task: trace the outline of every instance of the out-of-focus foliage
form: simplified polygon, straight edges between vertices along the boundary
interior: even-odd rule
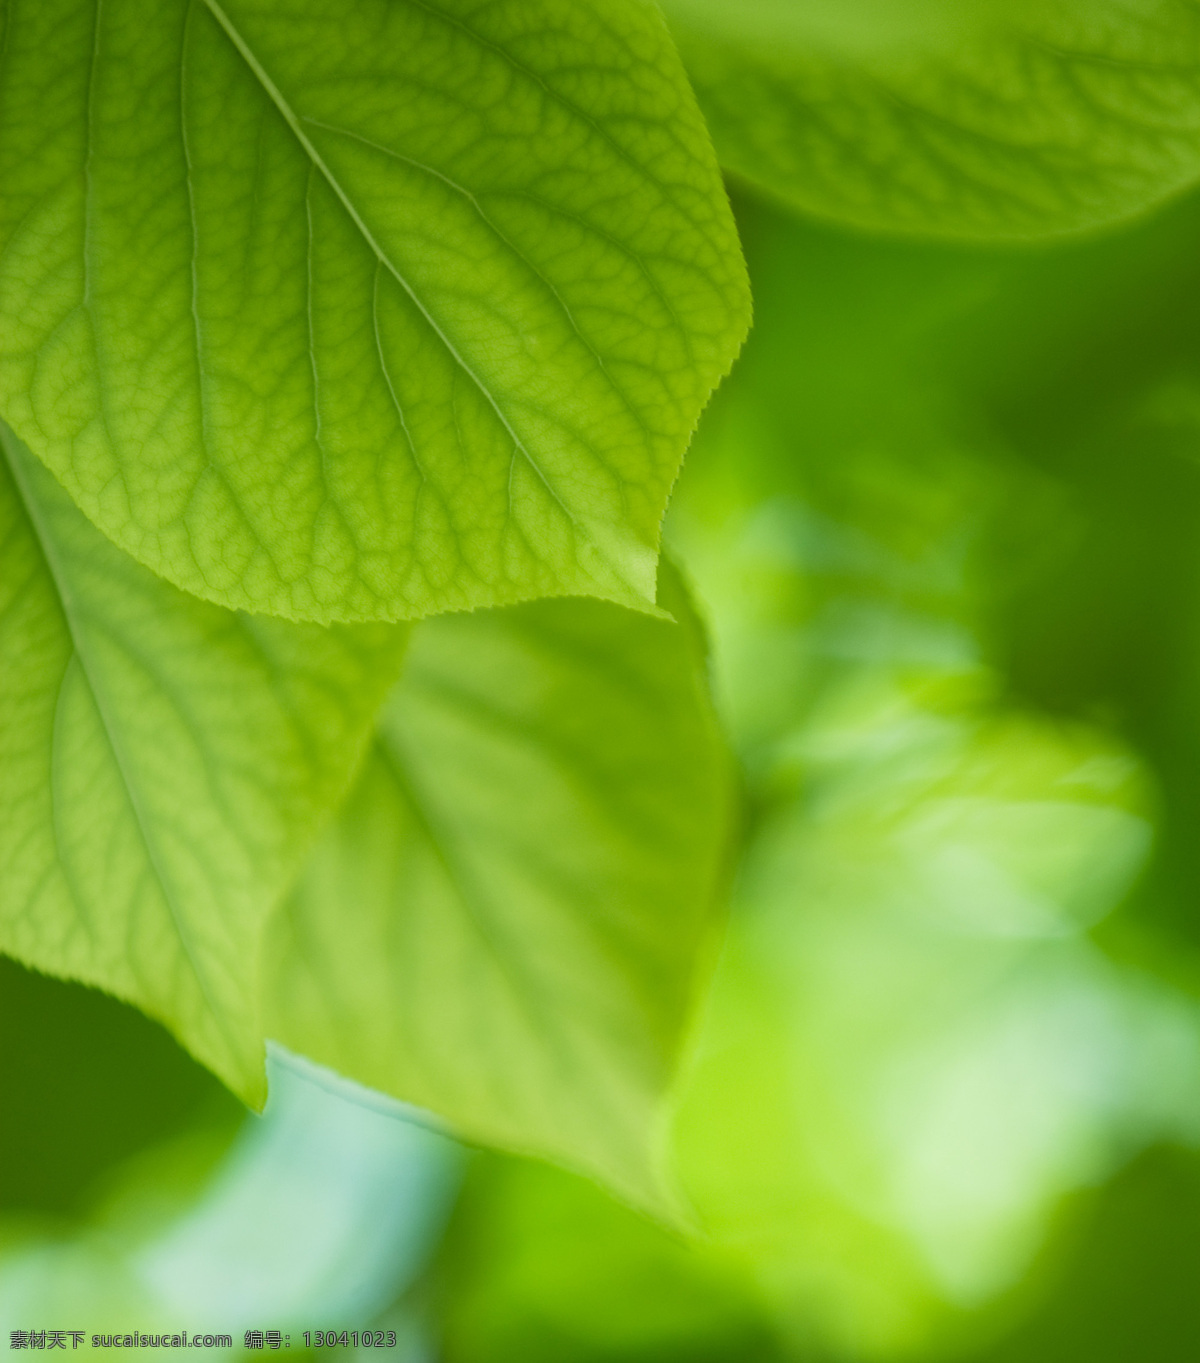
[[[727,946],[682,1099],[679,1139],[685,1181],[708,1231],[751,1263],[796,1341],[817,1329],[851,1357],[912,1350],[1019,1279],[1061,1194],[1103,1177],[1146,1142],[1200,1137],[1200,1015],[1189,997],[1103,953],[1088,937],[1146,871],[1159,802],[1151,773],[1111,730],[1120,698],[1039,716],[995,667],[1013,649],[1012,603],[1055,582],[1089,518],[1081,490],[1019,439],[1015,385],[1004,384],[1002,340],[1019,355],[1025,334],[1013,299],[1041,295],[1055,262],[870,245],[752,213],[747,223],[763,308],[745,360],[702,435],[673,510],[673,536],[711,614],[722,701],[747,764],[752,825]],[[1075,255],[1073,265],[1088,280],[1138,257],[1128,244]],[[1066,546],[1042,541],[1053,525],[1066,529]]]
[[[781,1357],[770,1321],[745,1270],[726,1252],[673,1235],[637,1216],[592,1185],[560,1171],[513,1160],[480,1160],[469,1175],[461,1204],[440,1255],[435,1294],[443,1315],[442,1342],[447,1363],[558,1363],[615,1363],[616,1359],[664,1363],[708,1363],[731,1358],[770,1360]]]
[[[96,991],[41,976],[0,957],[0,1090],[7,1096],[0,1109],[0,1215],[62,1217],[84,1211],[95,1184],[111,1167],[196,1127],[230,1128],[241,1118],[240,1104],[205,1070],[185,1056],[163,1030],[136,1011]]]
[[[75,986],[55,984],[52,993],[67,1015],[84,1013],[127,1042],[120,1054],[125,1065],[139,1055],[149,1062],[143,1072],[176,1107],[147,1117],[144,1091],[122,1126],[100,1108],[91,1121],[103,1146],[73,1153],[57,1166],[66,1184],[73,1183],[75,1224],[46,1215],[62,1198],[61,1188],[19,1190],[20,1214],[0,1203],[0,1321],[6,1330],[47,1320],[92,1332],[231,1333],[236,1341],[216,1356],[241,1355],[245,1330],[265,1323],[286,1333],[292,1351],[303,1356],[302,1331],[371,1325],[395,1332],[396,1362],[421,1359],[425,1330],[417,1310],[396,1302],[422,1271],[441,1230],[459,1180],[464,1153],[404,1107],[277,1050],[271,1065],[271,1099],[264,1117],[247,1117],[230,1102],[213,1101],[218,1086],[151,1024],[110,1000],[99,1000]],[[46,987],[14,970],[11,985],[36,1007]],[[193,1106],[191,1124],[180,1122],[181,1098]],[[54,1048],[35,1038],[33,1049],[49,1060]],[[187,1349],[164,1349],[166,1356],[193,1357]]]
[[[959,723],[889,694],[874,698],[875,725],[854,704],[809,734],[842,749],[815,777],[805,799],[768,820],[745,869],[737,914],[685,1098],[680,1136],[684,1176],[714,1236],[750,1255],[780,1307],[805,1329],[816,1316],[857,1352],[888,1352],[917,1340],[939,1309],[983,1302],[1019,1275],[1056,1196],[1111,1170],[1129,1149],[1152,1137],[1196,1133],[1200,1056],[1194,1011],[1182,1001],[1159,997],[1151,982],[1123,975],[1080,939],[1078,930],[1114,904],[1145,847],[1145,825],[1120,806],[1128,762],[1086,739],[1066,743],[1031,726]]]
[[[945,621],[966,624],[1005,692],[1027,708],[1115,725],[1149,764],[1157,791],[1157,853],[1137,896],[1138,914],[1186,935],[1195,932],[1194,896],[1200,889],[1200,861],[1190,829],[1200,807],[1197,625],[1200,602],[1193,529],[1200,515],[1200,406],[1189,400],[1200,368],[1200,329],[1193,304],[1200,288],[1193,247],[1200,209],[1191,199],[1155,221],[1107,241],[1034,253],[1006,254],[856,241],[746,207],[745,227],[758,280],[758,326],[743,367],[706,425],[681,488],[693,522],[727,505],[724,526],[736,537],[739,520],[768,535],[782,497],[804,502],[807,541],[827,559],[822,528],[864,481],[876,486],[849,518],[852,541],[868,529],[892,551],[876,564],[874,593],[849,593],[848,601],[917,601],[927,648],[963,648],[947,638]],[[762,591],[747,590],[715,561],[706,585],[725,594],[724,627],[741,641],[718,651],[718,665],[739,675],[724,684],[726,707],[753,766],[757,737],[785,724],[791,699],[827,666],[763,621]],[[802,604],[816,599],[808,572],[785,574],[777,596]],[[944,550],[940,578],[919,557],[940,523]],[[970,575],[964,591],[946,590],[946,572]],[[773,668],[756,660],[755,647],[773,650]]]
[[[1036,238],[1091,228],[1130,217],[1195,183],[1200,173],[1200,14],[1192,0],[838,0],[663,0],[724,165],[810,213],[858,226],[919,235],[996,239]]]
[[[710,1246],[682,1244],[584,1184],[556,1172],[490,1161],[474,1167],[440,1256],[433,1295],[442,1324],[439,1356],[449,1363],[507,1363],[508,1359],[609,1363],[619,1360],[773,1363],[782,1359],[856,1361],[864,1355],[833,1350],[811,1335],[790,1345],[776,1333],[772,1315],[733,1257]],[[1194,1151],[1161,1145],[1139,1157],[1103,1186],[1073,1196],[1057,1219],[1028,1281],[981,1311],[960,1313],[937,1350],[911,1349],[904,1357],[958,1363],[1126,1363],[1130,1358],[1175,1363],[1200,1326],[1194,1283],[1198,1262],[1194,1222],[1200,1207],[1200,1161]]]
[[[1131,1357],[1148,1363],[1173,1363],[1200,1336],[1200,1307],[1193,1286],[1200,1271],[1200,1248],[1194,1230],[1200,1216],[1200,1161],[1194,1152],[1164,1146],[1138,1158],[1106,1187],[1084,1199],[1044,1266],[1045,1275],[1025,1292],[1036,1300],[1010,1304],[1009,1310],[998,1312],[992,1331],[999,1337],[960,1355],[964,1363],[1063,1363],[1063,1360],[1094,1360],[1095,1363],[1125,1363]],[[1011,1327],[1012,1307],[1017,1304],[1017,1323]]]

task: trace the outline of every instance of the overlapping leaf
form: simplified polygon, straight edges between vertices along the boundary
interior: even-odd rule
[[[725,839],[727,773],[704,683],[704,666],[681,590],[664,571],[663,605],[685,624],[657,620],[598,602],[548,602],[421,623],[364,772],[338,823],[322,841],[267,954],[274,972],[269,1030],[280,1042],[371,1086],[433,1109],[469,1138],[554,1158],[600,1176],[636,1202],[664,1206],[652,1158],[658,1099],[668,1079],[712,910]]]
[[[4,4],[0,121],[0,410],[97,524],[124,549],[182,588],[225,605],[304,619],[391,619],[547,595],[588,594],[652,604],[659,521],[690,430],[745,333],[749,302],[734,228],[700,115],[659,15],[642,0],[144,0],[50,0],[37,6]]]
[[[108,544],[34,457],[0,427],[4,458],[0,462],[0,950],[44,971],[97,984],[166,1022],[185,1045],[245,1097],[256,1101],[264,1085],[258,995],[261,929],[328,811],[344,792],[370,733],[376,711],[399,668],[405,629],[386,625],[318,627],[239,615],[186,596]]]
[[[1130,217],[1196,181],[1200,174],[1200,10],[1193,0],[872,0],[749,0],[733,7],[716,0],[663,0],[724,164],[812,213],[865,227],[935,235],[1018,238],[1075,231]]]

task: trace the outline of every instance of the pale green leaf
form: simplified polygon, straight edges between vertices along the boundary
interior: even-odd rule
[[[810,213],[867,228],[937,235],[1016,239],[1083,230],[1131,217],[1200,179],[1200,7],[1192,0],[819,0],[802,4],[788,0],[662,0],[712,130],[721,163]]]
[[[338,823],[323,840],[285,915],[275,920],[269,1033],[287,1045],[374,1088],[435,1110],[466,1138],[556,1159],[598,1176],[641,1205],[665,1205],[653,1160],[658,1101],[671,1072],[700,957],[711,926],[728,816],[727,770],[705,686],[703,658],[683,594],[666,569],[662,604],[685,622],[678,625],[598,602],[548,602],[424,622],[416,628],[403,679],[388,705],[375,748]]]
[[[7,0],[0,62],[0,409],[110,539],[177,585],[225,605],[302,619],[392,619],[551,595],[585,594],[652,605],[659,522],[688,438],[709,392],[728,367],[747,326],[748,296],[736,234],[702,121],[660,15],[643,0],[62,0],[19,7]]]
[[[399,668],[406,630],[386,625],[318,627],[239,615],[190,597],[160,580],[108,543],[33,456],[0,427],[0,838],[0,950],[40,970],[97,985],[164,1021],[190,1050],[251,1102],[261,1099],[264,1081],[258,986],[262,925],[298,869],[323,819],[349,785],[382,701]]]

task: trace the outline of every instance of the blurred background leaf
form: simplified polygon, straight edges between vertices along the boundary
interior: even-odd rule
[[[664,6],[707,117],[722,165],[808,213],[858,227],[936,237],[1023,239],[1080,231],[1129,218],[1194,184],[1200,171],[1194,132],[1200,119],[1200,17],[1189,0],[954,0],[749,0],[733,7],[718,0],[665,0]]]

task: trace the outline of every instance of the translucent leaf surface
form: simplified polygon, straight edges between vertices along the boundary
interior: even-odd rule
[[[0,407],[110,539],[178,585],[222,604],[303,619],[390,619],[549,595],[582,594],[652,604],[659,522],[690,431],[745,332],[749,303],[735,231],[699,113],[657,10],[639,0],[352,0],[108,0],[103,6],[56,0],[35,7],[6,5],[0,97]]]
[[[398,670],[405,631],[398,626],[366,625],[330,629],[239,615],[184,595],[115,549],[84,517],[45,469],[0,427],[4,459],[0,461],[0,949],[37,969],[97,985],[162,1019],[191,1051],[251,1102],[263,1096],[263,1054],[257,996],[261,926],[306,852],[322,818],[344,792],[369,736],[377,709]]]
[[[707,700],[702,655],[681,592],[670,580],[660,602],[686,623],[672,624],[596,602],[550,602],[425,622],[415,632],[403,679],[390,702],[375,747],[338,823],[321,843],[268,953],[276,971],[269,1031],[286,1045],[379,1090],[435,1110],[466,1137],[555,1158],[597,1175],[643,1205],[662,1201],[652,1156],[658,1099],[671,1070],[714,900],[727,816],[726,768]]]
[[[663,0],[724,164],[809,212],[868,228],[969,237],[1019,238],[1076,231],[1131,216],[1193,183],[1200,174],[1200,9],[1190,0],[842,0],[750,0],[734,7],[715,0]]]

